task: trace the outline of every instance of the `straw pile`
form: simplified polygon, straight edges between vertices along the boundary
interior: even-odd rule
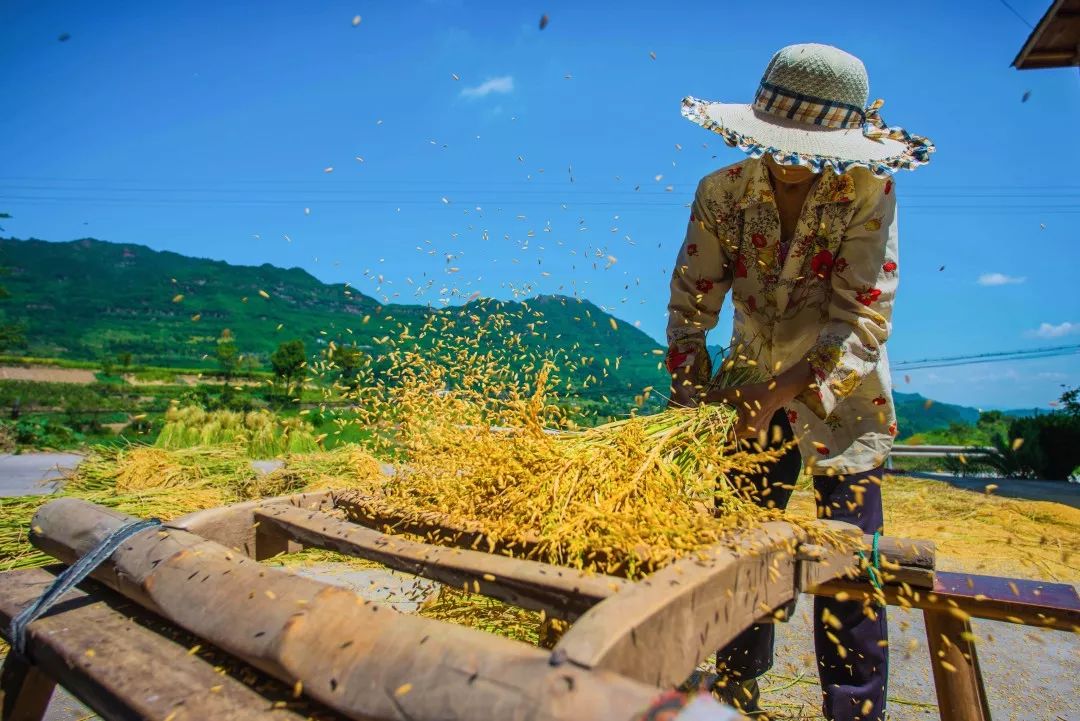
[[[318,451],[318,446],[308,426],[300,419],[283,417],[266,410],[246,412],[222,410],[208,411],[196,406],[179,407],[173,406],[167,411],[164,425],[155,445],[167,449],[181,449],[202,446],[224,446],[243,445],[251,458],[274,458],[287,453],[304,453]]]
[[[415,337],[406,328],[401,337],[429,339],[423,350],[392,344],[388,356],[392,369],[367,389],[372,423],[391,429],[383,438],[401,453],[397,473],[380,489],[356,492],[345,504],[357,520],[388,516],[412,526],[436,526],[482,533],[490,549],[562,565],[635,577],[702,548],[731,538],[734,531],[783,515],[757,506],[744,479],[778,456],[777,452],[755,452],[737,448],[732,432],[737,416],[732,408],[718,406],[669,410],[649,416],[636,416],[587,430],[571,428],[561,408],[555,361],[524,351],[525,342],[513,332],[491,335],[485,327],[475,329],[485,344],[445,330],[460,319],[443,316],[430,320]],[[446,533],[428,536],[434,542],[453,543]],[[806,523],[808,530],[820,533],[812,522]]]
[[[248,500],[324,488],[369,487],[380,472],[379,462],[356,447],[324,452],[285,456],[283,467],[270,473],[260,473],[252,467],[245,446],[234,445],[221,447],[201,447],[172,450],[143,446],[116,448],[98,447],[64,483],[59,494],[81,498],[142,518],[154,517],[167,520],[195,511]],[[47,564],[51,559],[30,546],[28,540],[31,518],[41,505],[58,497],[54,495],[0,499],[0,571]]]

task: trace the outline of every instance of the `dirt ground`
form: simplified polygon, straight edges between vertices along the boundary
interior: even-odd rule
[[[96,380],[94,371],[85,369],[61,368],[46,366],[0,366],[0,380],[17,380],[43,382],[89,384]]]
[[[61,368],[49,366],[8,366],[0,366],[0,380],[17,380],[41,382],[88,384],[96,382],[95,371],[86,369]],[[201,383],[220,383],[219,379],[190,374],[178,374],[173,381],[140,379],[136,374],[128,373],[122,376],[126,382],[133,385],[181,385],[194,386]],[[265,381],[246,379],[233,379],[232,384],[238,386],[260,386]]]

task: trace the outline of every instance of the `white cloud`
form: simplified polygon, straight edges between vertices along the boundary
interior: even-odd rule
[[[997,286],[1022,283],[1026,281],[1026,277],[1015,277],[996,272],[981,275],[978,280],[979,284],[985,286]]]
[[[1073,334],[1080,333],[1080,323],[1065,322],[1055,325],[1044,322],[1035,330],[1030,333],[1036,336],[1043,338],[1059,338]]]
[[[477,86],[464,88],[460,93],[462,97],[473,98],[481,98],[493,93],[507,94],[513,91],[514,87],[513,76],[506,75],[489,79]]]

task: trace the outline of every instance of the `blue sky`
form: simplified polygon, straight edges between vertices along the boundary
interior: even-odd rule
[[[901,214],[901,281],[890,353],[894,361],[1080,343],[1080,300],[1075,292],[1080,191],[1080,85],[1075,69],[1018,72],[1008,65],[1031,30],[1001,2],[909,2],[890,11],[880,4],[770,3],[373,2],[84,3],[8,0],[0,6],[0,209],[15,216],[3,225],[11,236],[64,240],[89,236],[241,263],[301,266],[325,281],[348,281],[368,294],[401,302],[438,302],[476,293],[499,297],[546,292],[578,293],[660,339],[664,331],[667,277],[685,227],[686,207],[699,177],[743,157],[679,115],[683,95],[749,103],[771,53],[790,42],[825,42],[862,57],[887,122],[933,138],[939,149],[931,165],[897,177]],[[896,377],[898,389],[981,407],[1046,406],[1067,383],[1080,384],[1080,355],[1049,359],[914,371]],[[1011,0],[1018,13],[1034,24],[1045,10],[1046,0]],[[713,340],[726,342],[730,320],[726,313]]]

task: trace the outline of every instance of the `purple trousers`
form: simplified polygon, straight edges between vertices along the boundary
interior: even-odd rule
[[[830,721],[882,721],[885,717],[886,687],[888,668],[887,627],[885,607],[872,607],[869,614],[860,601],[841,602],[831,598],[814,597],[814,639],[823,698],[823,715]],[[814,483],[818,516],[852,523],[868,534],[884,530],[880,482],[883,471],[878,469],[846,476],[814,476]],[[772,668],[774,649],[774,624],[766,623],[750,627],[717,653],[717,670],[738,679],[756,678]],[[746,479],[757,488],[759,503],[782,508],[786,506],[802,466],[799,450],[794,446],[764,474]],[[784,410],[780,410],[770,422],[779,428],[784,443],[794,438]],[[839,628],[825,624],[822,617],[839,620]],[[774,440],[778,435],[770,430],[768,437]],[[862,491],[852,490],[858,484]]]

